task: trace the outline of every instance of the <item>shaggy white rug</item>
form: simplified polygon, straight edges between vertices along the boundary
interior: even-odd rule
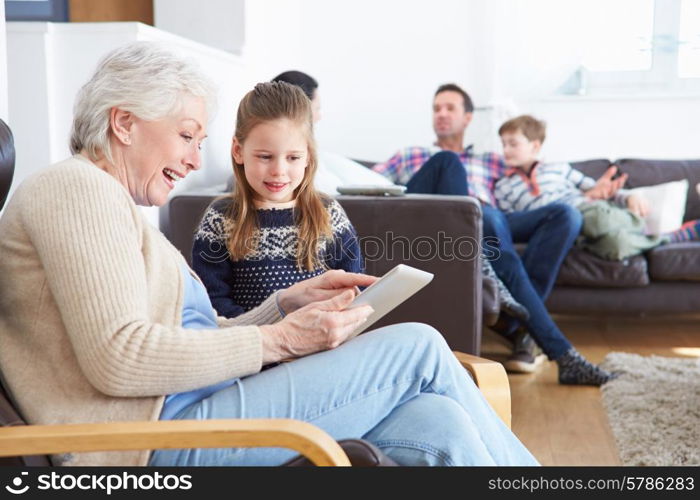
[[[602,365],[606,370],[622,372],[621,376],[602,386],[603,401],[615,437],[622,464],[632,466],[675,466],[700,465],[700,358],[670,358],[657,356],[645,357],[630,353],[614,352],[607,355]]]

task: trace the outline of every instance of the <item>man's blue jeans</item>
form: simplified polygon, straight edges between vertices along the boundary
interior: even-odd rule
[[[564,204],[552,204],[536,210],[506,214],[491,206],[482,206],[483,215],[484,253],[488,256],[495,271],[508,288],[515,299],[528,309],[530,316],[525,326],[540,347],[550,359],[556,359],[568,351],[572,346],[554,322],[545,307],[544,301],[550,293],[562,262],[580,231],[581,215],[576,209]],[[515,249],[514,243],[527,242],[527,248],[521,259]]]
[[[425,324],[406,323],[387,327],[363,334],[337,348],[295,360],[238,380],[234,384],[181,411],[176,419],[261,418],[291,418],[306,421],[320,427],[336,439],[363,438],[373,443],[401,465],[537,465],[536,460],[494,412],[438,332]],[[155,450],[149,464],[157,466],[234,465],[279,465],[292,457],[295,452],[277,448],[233,449]]]
[[[496,273],[508,288],[515,299],[529,310],[530,318],[525,325],[534,339],[550,359],[557,359],[572,347],[570,343],[556,325],[547,311],[544,302],[550,293],[562,262],[580,232],[582,221],[579,211],[567,205],[552,204],[537,210],[506,214],[488,205],[482,205],[483,219],[484,254],[490,261]],[[467,195],[468,189],[464,166],[454,152],[443,151],[431,157],[414,175],[407,185],[407,192],[458,195]],[[514,247],[514,243],[528,243],[524,256],[520,257]]]
[[[442,151],[432,156],[411,178],[407,184],[407,193],[420,194],[468,195],[467,182],[464,168],[458,155],[450,151]]]

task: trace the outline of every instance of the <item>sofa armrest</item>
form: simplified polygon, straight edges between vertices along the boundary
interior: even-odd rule
[[[432,273],[436,276],[431,283],[376,323],[375,327],[404,322],[420,322],[429,324],[441,332],[452,349],[478,355],[480,351],[482,320],[482,297],[480,260],[482,229],[481,206],[475,198],[460,196],[420,195],[408,195],[399,197],[363,196],[341,196],[337,197],[358,232],[368,274],[381,276],[398,264],[403,263]]]
[[[200,192],[190,192],[173,196],[166,205],[162,206],[159,211],[159,226],[161,231],[168,239],[183,255],[189,265],[191,265],[191,252],[194,239],[194,235],[207,208],[216,198],[226,193],[215,191],[202,191]]]

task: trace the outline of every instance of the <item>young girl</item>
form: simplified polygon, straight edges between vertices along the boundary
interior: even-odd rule
[[[273,292],[331,269],[341,269],[351,272],[363,272],[364,268],[356,232],[339,204],[334,200],[316,191],[312,185],[317,167],[316,149],[313,134],[311,102],[298,87],[283,82],[259,83],[243,98],[239,106],[232,150],[235,185],[231,195],[214,202],[205,213],[195,236],[192,257],[193,267],[202,280],[218,313],[226,317],[234,317],[259,305]]]

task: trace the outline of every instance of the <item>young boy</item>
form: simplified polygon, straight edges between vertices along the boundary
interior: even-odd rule
[[[643,217],[649,213],[646,200],[621,188],[627,179],[626,173],[614,179],[618,167],[612,165],[598,181],[586,176],[566,163],[540,164],[537,159],[545,136],[545,123],[527,115],[523,115],[503,123],[499,130],[504,150],[504,161],[508,168],[502,178],[497,181],[494,194],[500,209],[506,212],[533,210],[551,203],[564,203],[578,208],[583,214],[582,238],[577,244],[601,257],[611,260],[620,260],[647,250],[665,242],[698,239],[697,229],[699,221],[692,221],[673,233],[661,236],[649,236],[645,234]]]

